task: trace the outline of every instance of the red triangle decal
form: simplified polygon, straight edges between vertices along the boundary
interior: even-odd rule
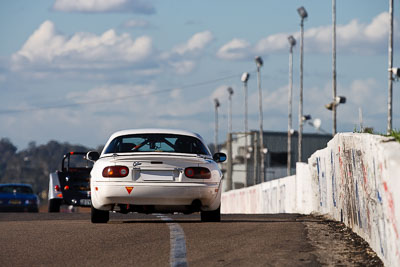
[[[133,187],[126,187],[126,189],[128,193],[129,195],[133,189]]]

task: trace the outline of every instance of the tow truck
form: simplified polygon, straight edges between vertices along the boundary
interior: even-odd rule
[[[86,152],[70,152],[65,154],[62,160],[61,169],[49,174],[48,212],[60,212],[60,208],[62,205],[66,205],[74,207],[91,207],[90,177],[90,173],[94,163],[86,159]]]

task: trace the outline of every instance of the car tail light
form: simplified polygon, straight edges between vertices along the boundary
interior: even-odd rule
[[[59,185],[55,185],[54,188],[55,191],[58,192],[60,191],[60,186]]]
[[[109,166],[105,168],[104,168],[102,173],[103,177],[126,177],[129,173],[129,169],[125,166]]]
[[[70,187],[67,185],[64,187],[64,190],[69,190]]]
[[[185,169],[185,173],[186,177],[196,179],[210,179],[211,177],[211,173],[209,169],[202,167],[189,167]]]

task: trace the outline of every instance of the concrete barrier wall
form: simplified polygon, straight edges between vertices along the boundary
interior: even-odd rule
[[[296,167],[296,176],[291,176],[268,182],[251,187],[227,192],[222,195],[221,213],[295,213],[308,214],[312,213],[326,216],[328,218],[343,222],[355,232],[366,240],[387,266],[400,266],[400,240],[399,236],[400,226],[400,143],[392,141],[388,138],[374,135],[364,134],[343,133],[335,136],[328,144],[327,148],[318,151],[309,158],[308,164],[298,163]]]
[[[313,154],[308,160],[313,186],[317,185],[317,199],[319,203],[316,207],[315,212],[321,214],[338,221],[342,221],[355,232],[366,240],[387,266],[400,266],[400,241],[399,237],[400,223],[400,143],[392,141],[388,138],[367,134],[357,134],[347,133],[338,135],[328,143],[328,147]]]
[[[291,176],[260,184],[250,187],[230,191],[222,194],[222,200],[221,213],[229,214],[230,213],[255,214],[276,213],[296,213],[295,206],[295,176]]]

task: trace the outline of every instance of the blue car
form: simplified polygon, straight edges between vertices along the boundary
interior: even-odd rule
[[[33,191],[32,186],[28,184],[0,184],[0,212],[38,212],[38,204],[39,200],[37,195]]]

